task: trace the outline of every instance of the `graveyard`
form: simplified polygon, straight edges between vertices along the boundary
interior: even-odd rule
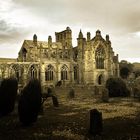
[[[59,107],[54,107],[51,98],[46,99],[43,104],[43,111],[39,113],[38,118],[36,122],[29,126],[23,126],[20,122],[18,117],[17,108],[17,103],[13,112],[6,116],[0,118],[0,139],[3,140],[44,140],[89,140],[94,138],[89,132],[89,123],[90,117],[89,119],[90,113],[89,115],[91,109],[96,109],[102,113],[103,125],[102,138],[105,140],[110,140],[114,139],[115,140],[140,139],[140,102],[137,98],[129,97],[121,97],[109,98],[109,102],[103,102],[99,94],[95,95],[91,87],[74,87],[75,93],[74,97],[71,98],[67,95],[70,88],[66,87],[55,87],[55,95],[58,99],[59,103]],[[96,139],[101,139],[101,137],[97,135]]]

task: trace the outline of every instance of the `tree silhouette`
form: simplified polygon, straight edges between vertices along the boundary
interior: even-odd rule
[[[41,107],[42,94],[41,91],[41,86],[39,81],[34,79],[35,80],[32,80],[26,85],[21,94],[21,98],[20,96],[18,107],[19,119],[24,125],[29,125],[37,120],[37,117]]]
[[[18,84],[17,80],[13,78],[7,78],[9,79],[5,79],[1,82],[0,89],[0,116],[2,116],[6,115],[10,113],[14,110],[16,98],[17,94]]]

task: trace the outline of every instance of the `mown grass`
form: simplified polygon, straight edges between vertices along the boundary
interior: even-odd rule
[[[102,138],[105,140],[113,140],[111,139],[118,140],[129,140],[131,136],[134,137],[140,137],[140,102],[134,99],[130,98],[111,98],[109,103],[105,103],[101,102],[100,97],[94,95],[90,89],[82,88],[84,89],[77,88],[75,92],[75,99],[69,99],[67,95],[68,93],[68,89],[62,88],[57,88],[55,93],[58,98],[59,102],[59,107],[53,107],[53,104],[51,98],[48,98],[44,103],[44,112],[38,116],[37,122],[32,125],[28,127],[23,127],[18,119],[17,109],[16,107],[14,112],[8,116],[0,118],[0,140],[88,140],[92,139],[92,135],[88,134],[89,126],[89,111],[95,108],[102,112],[103,122],[103,131]],[[100,140],[100,137],[96,138]]]

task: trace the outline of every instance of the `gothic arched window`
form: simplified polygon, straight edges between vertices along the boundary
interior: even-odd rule
[[[52,65],[48,65],[45,71],[45,80],[48,81],[52,81],[54,78],[54,67]]]
[[[98,84],[101,85],[103,81],[103,76],[101,75],[99,75],[98,80]]]
[[[64,64],[61,68],[61,80],[68,80],[68,67],[65,65]]]
[[[17,64],[13,65],[11,71],[10,72],[10,76],[12,76],[16,78],[17,78],[18,82],[19,81],[20,75],[20,69],[19,65],[15,65]]]
[[[23,57],[23,61],[26,62],[26,56],[27,58],[26,54],[27,56],[27,51],[24,47],[22,50]]]
[[[104,64],[105,52],[103,47],[101,46],[99,46],[96,50],[95,56],[96,64],[96,68],[99,69],[104,69]]]
[[[32,79],[36,79],[37,77],[37,70],[33,64],[30,68],[30,76]]]

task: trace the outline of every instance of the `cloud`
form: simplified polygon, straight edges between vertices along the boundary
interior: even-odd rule
[[[21,33],[21,28],[14,27],[10,24],[3,20],[0,20],[0,43],[4,43],[5,41],[5,43],[10,41],[12,44],[12,42],[16,42],[20,39],[24,39],[22,38],[26,36],[23,34],[27,33],[26,34],[28,33],[26,31],[22,31]]]
[[[16,15],[18,10],[17,7],[15,11],[16,4],[15,6],[13,2],[12,4],[12,0],[8,0],[6,1],[2,1],[0,7],[0,43],[4,43],[5,41],[5,43],[10,41],[11,42],[18,40],[23,34],[23,33],[27,32],[24,30],[22,33],[21,30],[23,30],[23,26],[19,22],[15,22],[14,20],[16,17]]]
[[[112,45],[116,53],[120,54],[121,59],[129,57],[138,58],[139,56],[138,52],[140,52],[139,48],[140,42],[140,36],[136,36],[136,33],[140,32],[140,17],[139,19],[140,11],[140,1],[136,0],[118,0],[114,2],[114,0],[106,0],[108,1],[100,0],[87,0],[89,1],[81,0],[36,0],[7,0],[1,2],[0,7],[0,41],[1,45],[0,50],[1,51],[2,46],[8,46],[7,42],[11,42],[13,48],[14,47],[19,48],[24,39],[32,39],[32,36],[35,32],[38,36],[39,40],[47,40],[48,35],[54,35],[54,31],[55,32],[63,30],[68,26],[70,26],[73,32],[73,39],[75,42],[77,37],[80,29],[81,28],[85,36],[87,31],[91,31],[92,38],[95,34],[95,31],[99,28],[102,32],[104,38],[105,34],[110,34],[111,42],[112,40]],[[74,46],[76,45],[74,42]]]
[[[72,1],[66,0],[44,0],[40,1],[36,0],[29,0],[31,1],[25,0],[15,0],[13,1],[17,3],[23,5],[27,7],[36,15],[41,16],[48,19],[50,23],[57,24],[65,24],[69,25],[81,24],[86,27],[87,26],[91,28],[95,26],[95,27],[102,28],[106,28],[109,30],[115,30],[117,34],[118,33],[118,29],[120,29],[120,32],[127,32],[125,31],[133,32],[139,29],[140,27],[140,21],[139,17],[140,9],[139,7],[140,1],[133,0],[122,0],[124,1],[119,0],[114,3],[114,0],[109,0],[105,2],[104,0],[90,0],[86,1],[82,0],[70,0]]]

